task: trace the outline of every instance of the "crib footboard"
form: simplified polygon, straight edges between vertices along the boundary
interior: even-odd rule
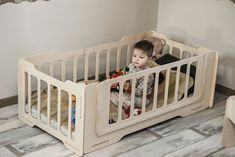
[[[18,105],[18,114],[20,119],[26,123],[31,126],[37,126],[41,128],[59,139],[71,150],[81,155],[83,154],[83,133],[84,123],[83,119],[84,99],[84,95],[85,83],[74,83],[70,81],[62,82],[51,77],[41,72],[34,67],[33,64],[23,59],[19,59],[18,70],[18,90],[19,96]]]

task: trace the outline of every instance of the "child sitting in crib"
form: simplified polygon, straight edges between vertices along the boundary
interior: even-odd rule
[[[134,73],[139,71],[144,70],[149,68],[148,63],[152,56],[154,48],[154,45],[150,42],[146,40],[142,40],[138,42],[137,42],[134,46],[132,58],[132,63],[128,66],[128,70],[126,74]],[[135,106],[135,115],[140,114],[140,110],[137,109],[142,107],[142,102],[144,83],[144,77],[141,77],[136,79],[136,83],[135,98],[134,102]],[[126,82],[124,85],[124,91],[128,91],[130,92],[125,92],[123,93],[122,104],[123,102],[122,107],[128,111],[129,112],[130,111],[131,101],[131,91],[127,89],[131,89],[131,82]],[[148,78],[147,85],[147,90],[146,105],[149,105],[150,101],[149,96],[152,92],[152,85],[154,81],[154,77],[151,73]],[[118,92],[111,92],[111,99],[110,99],[113,104],[117,106],[118,104],[118,98],[119,100]]]

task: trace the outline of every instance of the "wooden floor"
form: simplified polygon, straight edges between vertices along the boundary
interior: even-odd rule
[[[184,118],[175,118],[153,126],[132,134],[125,137],[119,142],[110,146],[85,155],[83,157],[110,157],[114,156],[121,157],[201,157],[235,157],[235,148],[224,148],[221,144],[221,136],[224,112],[225,110],[225,104],[227,96],[216,92],[214,102],[214,107],[200,112]],[[13,105],[4,108],[0,108],[0,157],[13,157],[17,156],[32,157],[75,157],[77,156],[65,148],[61,142],[43,131],[36,127],[32,128],[26,125],[17,118],[17,105]]]

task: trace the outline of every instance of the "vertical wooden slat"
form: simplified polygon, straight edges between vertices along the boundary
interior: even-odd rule
[[[175,104],[178,100],[178,92],[179,88],[180,74],[180,70],[181,66],[177,66],[176,76],[175,89],[174,98],[174,102]]]
[[[127,48],[127,61],[126,65],[128,66],[130,64],[131,54],[131,48],[133,48],[129,45]]]
[[[99,71],[100,57],[100,52],[97,52],[96,55],[96,67],[95,76],[95,80],[99,80]]]
[[[65,72],[66,74],[65,69],[65,65],[66,67],[65,63],[65,59],[63,59],[61,65],[62,66],[61,69],[61,79],[64,83],[65,79]]]
[[[172,54],[173,50],[173,46],[171,46],[170,49],[169,54]]]
[[[153,106],[153,111],[156,110],[157,106],[157,103],[158,99],[157,101],[158,97],[158,88],[159,76],[159,72],[156,72],[155,75],[154,90]]]
[[[51,117],[51,112],[50,114],[51,110],[51,90],[50,85],[48,82],[47,91],[47,125],[50,125]]]
[[[136,78],[133,78],[132,80],[132,84],[131,87],[132,85],[131,94],[131,101],[130,114],[130,119],[133,115],[134,111],[135,95],[136,87],[135,88],[136,84]]]
[[[124,86],[123,82],[120,82],[119,84],[120,88],[119,93],[119,98],[117,99],[119,99],[118,103],[119,101],[118,106],[118,121],[116,122],[120,122],[122,118],[122,107],[123,101],[122,103],[123,91],[123,84]]]
[[[142,114],[144,114],[146,107],[146,101],[147,93],[147,89],[148,75],[145,75],[144,78],[144,84],[142,85],[144,85],[143,89],[142,102]]]
[[[79,133],[80,135],[79,129],[80,125],[79,127],[79,119],[81,116],[81,111],[82,101],[82,97],[78,96],[80,97],[76,96],[76,105],[75,110],[76,108],[75,115],[75,141],[78,141],[79,139]]]
[[[72,96],[69,92],[69,98],[68,102],[69,100],[68,105],[69,103],[68,110],[68,137],[71,138],[72,126],[71,128],[72,124],[71,125],[72,121]]]
[[[84,74],[84,81],[88,81],[88,72],[89,64],[88,66],[89,62],[89,55],[87,52],[85,55],[85,62],[84,69],[85,67]]]
[[[183,50],[180,50],[180,59],[184,58],[183,57]]]
[[[41,82],[40,81],[42,80],[38,79],[36,80],[38,80],[37,83],[37,104],[38,102],[37,107],[38,115],[37,115],[39,120],[40,120],[41,110]]]
[[[184,98],[185,100],[188,96],[188,90],[189,80],[190,66],[191,65],[189,61],[187,64],[187,68],[185,82],[184,96]]]
[[[28,73],[28,112],[30,116],[31,114],[31,74]]]
[[[166,106],[167,105],[168,97],[169,84],[169,80],[170,72],[171,69],[167,69],[166,74],[165,88],[164,97],[164,102],[163,106]]]
[[[61,90],[62,89],[58,88],[58,98],[57,96],[58,101],[57,102],[58,104],[57,111],[58,109],[57,114],[57,125],[58,123],[57,129],[60,133],[61,129],[60,130],[61,123]]]
[[[111,49],[109,49],[108,51],[107,49],[107,53],[106,57],[107,55],[106,62],[106,78],[110,78],[109,74],[110,70],[110,57]]]
[[[78,61],[78,56],[75,56],[73,62],[73,82],[77,82],[77,75]]]
[[[119,46],[117,51],[117,55],[116,66],[116,71],[119,71],[120,70],[120,66],[121,54],[121,46]]]

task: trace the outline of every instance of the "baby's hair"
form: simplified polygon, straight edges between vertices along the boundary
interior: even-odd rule
[[[138,42],[134,45],[134,49],[137,48],[135,49],[140,49],[141,50],[146,54],[147,54],[148,57],[152,57],[153,52],[154,48],[154,45],[150,42],[146,40],[142,40]]]

